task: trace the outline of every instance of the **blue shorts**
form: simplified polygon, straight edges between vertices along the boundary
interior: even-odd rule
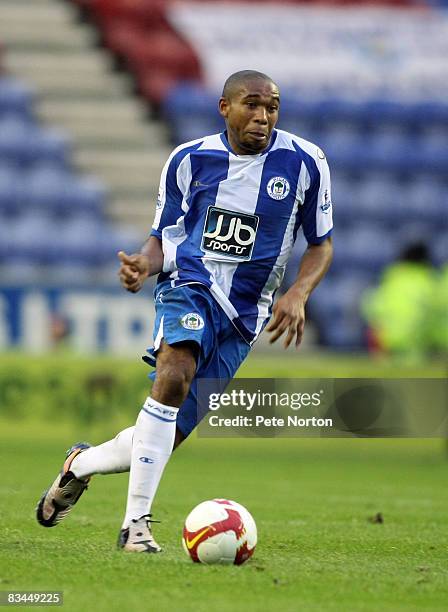
[[[177,419],[177,426],[186,438],[206,414],[197,409],[197,379],[204,378],[220,379],[225,385],[231,380],[250,350],[250,346],[242,337],[205,286],[198,283],[173,288],[168,280],[155,287],[155,300],[156,316],[154,328],[154,347],[148,350],[149,357],[143,358],[152,365],[156,366],[156,354],[162,340],[169,345],[185,341],[195,342],[198,346],[197,369],[188,396],[180,408]],[[153,381],[157,375],[157,370],[148,375]]]

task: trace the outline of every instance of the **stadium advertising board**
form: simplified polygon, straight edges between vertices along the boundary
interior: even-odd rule
[[[140,348],[143,352],[153,339],[151,333],[153,318],[152,302],[145,293],[131,300],[120,289],[104,288],[93,290],[89,288],[68,289],[56,288],[17,288],[0,288],[0,349],[17,348],[38,352],[47,350],[62,344],[79,352],[86,353],[102,351],[118,354],[135,354]]]

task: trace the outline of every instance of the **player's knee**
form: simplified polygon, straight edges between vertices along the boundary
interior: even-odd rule
[[[169,386],[177,390],[183,390],[190,387],[194,373],[194,372],[188,363],[183,363],[181,362],[176,364],[165,364],[161,371],[158,371],[157,375],[164,379]]]
[[[168,365],[158,369],[152,395],[158,401],[167,405],[180,406],[188,394],[192,378],[186,370],[178,366],[172,365]]]
[[[178,406],[183,402],[187,395],[196,370],[196,362],[195,357],[189,350],[178,350],[170,348],[163,351],[157,358],[157,371],[156,380],[153,389],[153,398],[165,404]]]

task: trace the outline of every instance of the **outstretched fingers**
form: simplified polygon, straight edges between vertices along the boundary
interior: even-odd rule
[[[295,339],[295,346],[298,347],[301,342],[303,334],[305,320],[303,308],[290,307],[292,306],[283,300],[284,304],[280,301],[275,304],[273,308],[273,317],[266,329],[267,332],[271,332],[270,343],[272,344],[287,331],[283,346],[286,350]]]

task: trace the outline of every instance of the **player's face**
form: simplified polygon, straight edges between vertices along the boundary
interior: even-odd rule
[[[220,98],[219,109],[226,122],[229,143],[235,153],[240,155],[261,153],[269,144],[272,131],[278,121],[279,105],[279,92],[277,87],[274,83],[260,79],[253,79],[244,83],[235,91],[230,99]]]

